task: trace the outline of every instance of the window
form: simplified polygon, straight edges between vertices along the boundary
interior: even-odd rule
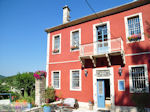
[[[104,25],[98,26],[96,27],[97,31],[97,41],[103,41],[108,39],[108,35],[107,32],[108,34],[107,29],[107,25],[106,24]]]
[[[56,71],[52,72],[52,84],[55,89],[60,89],[60,71]]]
[[[71,31],[71,51],[79,50],[80,40],[80,34],[81,30],[80,29],[76,29],[78,30]]]
[[[71,70],[70,80],[71,78],[70,83],[70,87],[71,85],[70,89],[73,90],[81,90],[81,71],[79,70]]]
[[[60,34],[58,35],[53,36],[53,54],[57,54],[60,53],[61,49],[61,35]]]
[[[125,91],[125,81],[123,80],[118,80],[118,90],[121,91]]]
[[[130,92],[142,93],[143,92],[149,92],[148,76],[147,70],[147,66],[145,65],[137,65],[135,66],[129,66],[130,74]]]
[[[105,22],[104,22],[96,24],[93,25],[93,42],[96,42],[96,44],[94,44],[94,52],[95,54],[99,54],[103,53],[102,54],[110,51],[111,45],[109,44],[111,44],[109,40],[110,40],[110,23],[111,22],[107,21]]]
[[[143,25],[142,22],[142,13],[137,13],[139,14],[135,14],[130,16],[125,17],[125,21],[126,33],[127,42],[128,42],[143,41],[144,39]]]

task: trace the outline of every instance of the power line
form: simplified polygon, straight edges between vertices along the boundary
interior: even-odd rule
[[[100,23],[102,23],[101,19],[100,18],[96,12],[92,7],[88,1],[89,0],[85,0],[86,3],[93,13],[96,15],[97,19],[99,19]],[[110,33],[111,32],[107,29],[110,34],[114,37],[115,37],[112,32]]]

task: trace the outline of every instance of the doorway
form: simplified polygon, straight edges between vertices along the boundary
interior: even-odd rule
[[[110,101],[111,97],[110,99],[110,79],[97,79],[97,99],[98,103],[97,103],[99,108],[108,108],[111,106],[110,103],[111,105]]]

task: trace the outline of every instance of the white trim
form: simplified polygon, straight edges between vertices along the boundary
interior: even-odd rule
[[[118,80],[118,91],[125,91],[125,80]],[[122,81],[124,82],[124,89],[122,90],[119,89],[119,82]]]
[[[114,76],[113,67],[107,67],[109,68],[106,67],[104,68],[97,68],[93,69],[93,96],[94,102],[95,106],[94,104],[95,107],[93,108],[98,108],[97,103],[97,79],[109,79],[110,81],[110,94],[111,102],[112,106],[111,104],[112,108],[115,106],[115,99],[114,84]],[[97,77],[96,74],[97,69],[98,70],[109,70],[111,74],[110,76],[104,77]]]
[[[111,44],[110,40],[111,36],[110,31],[110,22],[108,21],[104,21],[106,22],[96,23],[98,24],[93,24],[93,43],[97,41],[96,37],[97,39],[97,32],[95,31],[97,31],[96,27],[98,26],[105,25],[106,23],[107,27],[108,41],[109,53],[111,49]],[[95,50],[96,46],[95,45],[97,44],[94,44],[94,55],[96,51]]]
[[[128,18],[134,17],[135,16],[139,16],[140,23],[141,35],[141,39],[139,41],[144,41],[145,40],[144,35],[144,31],[142,17],[142,12],[137,13],[132,15],[126,16],[124,18],[125,25],[126,39],[127,44],[128,43],[138,42],[136,41],[134,41],[130,42],[128,39],[129,34],[128,29]]]
[[[67,63],[76,62],[80,62],[80,60],[71,60],[73,61],[68,61],[56,62],[51,62],[48,64],[56,64]]]
[[[81,91],[82,90],[82,86],[81,83],[82,85],[82,80],[81,76],[82,72],[81,74],[81,69],[71,69],[70,72],[70,90],[73,91]],[[79,84],[79,89],[73,89],[72,86],[72,71],[79,71],[79,79],[80,83]]]
[[[81,42],[81,28],[77,28],[79,29],[71,30],[70,33],[70,52],[79,51]],[[73,50],[71,50],[72,42],[72,33],[77,31],[78,31],[79,31],[79,49]]]
[[[61,89],[61,71],[59,70],[54,70],[56,71],[51,71],[51,83],[54,89]],[[59,72],[59,88],[54,88],[53,83],[53,77],[54,73],[53,75],[54,72]]]
[[[130,56],[139,55],[146,54],[150,54],[150,52],[140,52],[142,53],[137,53],[129,54],[125,54],[125,56]]]
[[[128,66],[129,70],[129,81],[130,93],[135,93],[132,89],[132,84],[133,86],[132,81],[131,68],[132,67],[137,67],[144,66],[145,70],[145,77],[146,83],[145,81],[146,87],[146,91],[144,92],[149,93],[149,84],[148,73],[147,64],[141,64],[139,65],[132,65]]]
[[[47,57],[46,70],[47,74],[46,79],[46,87],[48,87],[49,77],[49,61],[50,55],[49,57],[50,53],[49,55],[50,51],[49,52],[50,47],[50,33],[47,33]]]
[[[52,38],[52,55],[59,54],[61,54],[61,33],[59,34],[53,35]],[[55,37],[58,36],[60,37],[60,48],[58,53],[53,53],[54,47],[54,43],[55,45],[54,41],[54,37]]]

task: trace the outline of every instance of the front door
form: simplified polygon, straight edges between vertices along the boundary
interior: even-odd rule
[[[97,95],[98,107],[101,108],[105,108],[105,84],[103,79],[98,79],[97,82]]]
[[[108,47],[109,42],[108,44],[108,35],[107,28],[107,24],[99,26],[96,27],[97,31],[97,42],[98,40],[97,47],[97,54],[105,53],[108,52],[109,48]]]

